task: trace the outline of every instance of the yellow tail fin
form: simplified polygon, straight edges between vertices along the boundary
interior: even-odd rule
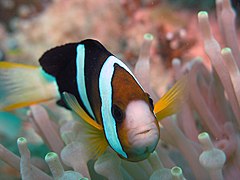
[[[51,77],[42,71],[41,67],[30,66],[32,65],[26,65],[9,62],[0,62],[0,110],[7,111],[13,110],[19,108],[25,107],[34,104],[49,100],[55,98],[59,97],[57,87],[55,81],[50,81]]]
[[[181,109],[181,106],[186,99],[187,97],[187,85],[186,87],[187,81],[187,76],[183,76],[180,80],[178,80],[176,84],[155,104],[154,108],[154,112],[158,121],[177,112]]]

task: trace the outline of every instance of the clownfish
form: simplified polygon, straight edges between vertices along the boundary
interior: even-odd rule
[[[4,62],[0,63],[0,80],[4,79],[1,74],[11,74],[11,78],[7,78],[11,83],[0,84],[0,93],[5,91],[5,98],[7,90],[12,93],[7,100],[11,97],[11,101],[6,101],[5,104],[0,106],[4,110],[10,110],[55,98],[63,100],[65,105],[81,117],[81,122],[84,127],[84,142],[90,151],[93,157],[99,157],[109,145],[120,157],[129,161],[140,161],[146,159],[155,149],[158,143],[160,135],[160,130],[158,122],[165,117],[176,113],[180,106],[186,80],[180,80],[154,105],[150,96],[143,88],[129,68],[119,59],[107,50],[99,41],[88,39],[77,43],[71,43],[53,48],[45,52],[39,60],[41,67],[37,67]],[[22,84],[18,82],[16,72],[28,72],[27,78],[36,80],[31,80],[32,84]],[[18,97],[13,94],[17,92],[23,93],[25,97],[20,98],[17,103],[13,100]],[[25,90],[32,92],[29,96],[21,87],[25,85]],[[12,72],[15,72],[15,78],[13,79]],[[13,84],[17,84],[18,92]]]

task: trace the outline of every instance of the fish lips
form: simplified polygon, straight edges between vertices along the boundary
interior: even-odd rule
[[[146,159],[155,149],[158,143],[160,134],[159,129],[157,122],[152,122],[146,125],[147,126],[131,129],[129,130],[128,137],[128,141],[124,149],[127,154],[128,157],[126,158],[122,157],[123,159],[127,159],[129,161],[140,161]]]

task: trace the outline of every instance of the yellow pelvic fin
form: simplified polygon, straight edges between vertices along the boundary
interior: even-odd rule
[[[55,81],[49,82],[44,76],[42,71],[39,67],[28,65],[20,64],[9,62],[0,62],[0,110],[9,111],[20,108],[28,106],[53,99],[59,96],[57,85]]]
[[[173,114],[174,114],[180,110],[183,103],[187,98],[187,76],[185,75],[177,81],[175,85],[165,94],[163,96],[155,105],[154,108],[154,112],[158,121],[159,121],[164,118]]]
[[[92,126],[98,129],[99,130],[103,130],[103,127],[91,118],[83,109],[79,104],[77,101],[77,100],[74,95],[71,94],[66,92],[63,92],[63,96],[65,101],[70,108],[77,114],[87,123]]]
[[[81,117],[80,126],[82,127],[81,132],[79,136],[79,141],[83,143],[86,146],[87,150],[90,154],[91,158],[95,158],[94,159],[98,157],[104,153],[108,145],[104,135],[103,127],[91,118],[83,109],[79,104],[76,99],[75,96],[69,93],[65,92],[63,92],[63,97],[68,106],[79,116]]]
[[[96,159],[103,154],[106,150],[108,146],[108,144],[105,138],[103,131],[88,131],[90,130],[86,131],[85,135],[82,136],[82,142],[85,144],[87,152],[90,154],[90,158],[92,159]]]

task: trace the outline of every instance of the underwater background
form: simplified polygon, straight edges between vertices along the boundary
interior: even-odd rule
[[[188,96],[179,113],[160,121],[160,140],[156,149],[147,160],[139,162],[128,162],[121,159],[109,148],[105,153],[96,160],[90,159],[86,156],[86,149],[78,140],[79,129],[77,117],[69,111],[57,105],[54,100],[11,111],[0,111],[0,179],[87,179],[151,179],[230,179],[239,179],[240,169],[240,53],[239,45],[240,39],[240,0],[210,0],[206,1],[182,0],[40,0],[0,0],[0,61],[7,61],[38,66],[38,60],[45,51],[53,47],[70,42],[75,42],[90,38],[99,40],[104,46],[125,62],[134,73],[144,87],[152,96],[155,103],[183,74],[188,74]],[[0,107],[5,98],[5,94],[0,94]]]

